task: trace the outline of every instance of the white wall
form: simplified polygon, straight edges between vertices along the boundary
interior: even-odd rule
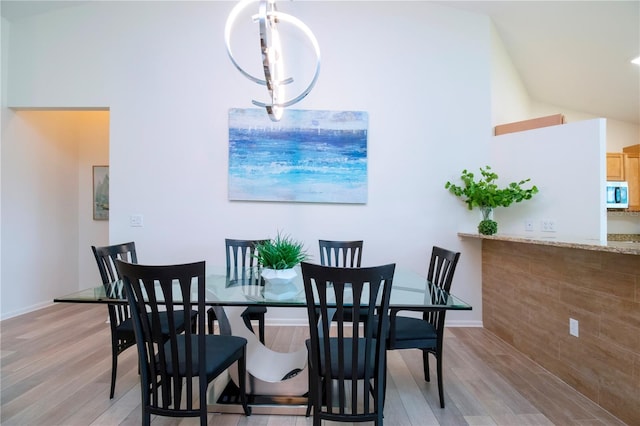
[[[509,56],[503,43],[492,24],[491,25],[492,58],[491,73],[492,97],[492,126],[561,113],[565,116],[565,123],[571,123],[598,118],[603,118],[577,111],[560,106],[543,103],[531,99],[519,76]],[[634,124],[608,118],[606,128],[606,152],[621,152],[623,147],[640,143],[640,126]]]
[[[432,244],[463,251],[453,291],[475,307],[471,312],[450,313],[448,319],[461,325],[481,322],[480,241],[459,240],[456,231],[477,225],[478,212],[470,212],[444,189],[444,182],[457,179],[461,170],[490,164],[506,179],[514,170],[498,160],[491,147],[493,127],[500,120],[513,121],[538,116],[487,17],[427,2],[284,2],[280,9],[298,16],[314,30],[323,52],[322,70],[317,86],[298,107],[303,109],[364,110],[369,112],[369,202],[365,205],[228,202],[227,197],[228,108],[251,107],[250,99],[264,99],[264,90],[241,76],[227,59],[222,37],[224,22],[235,2],[99,2],[51,12],[12,23],[8,49],[3,25],[3,72],[8,62],[8,82],[3,73],[3,105],[31,108],[110,108],[108,129],[111,196],[109,243],[135,240],[143,264],[203,260],[220,263],[224,237],[262,238],[283,230],[305,241],[315,257],[319,238],[365,239],[364,263],[397,262],[399,266],[424,272]],[[42,261],[35,247],[42,243],[54,244],[61,236],[50,230],[30,240],[8,229],[18,228],[30,235],[35,218],[29,208],[6,210],[13,193],[31,193],[35,173],[43,163],[39,149],[28,153],[21,145],[62,140],[64,131],[45,119],[38,126],[51,126],[45,138],[35,135],[22,118],[3,107],[2,152],[2,310],[3,317],[49,302],[54,296],[94,285],[81,278],[95,272],[88,241],[101,238],[76,225],[75,256],[79,263],[69,276],[55,277],[24,270],[24,264]],[[582,160],[546,170],[545,180],[560,182],[584,164]],[[96,160],[76,145],[75,185],[84,181],[86,170],[79,166]],[[270,309],[269,322],[296,322],[304,313]],[[128,227],[131,213],[144,215],[143,228]],[[510,217],[497,212],[501,230],[508,229]],[[22,246],[18,253],[7,257],[7,247]],[[77,140],[86,140],[89,133],[77,128]],[[88,213],[78,205],[75,221]],[[15,168],[28,158],[35,166]],[[517,206],[535,209],[536,200]],[[259,58],[252,50],[238,54]],[[565,218],[558,213],[544,211],[554,218]]]
[[[2,311],[17,313],[23,312],[46,303],[62,291],[76,290],[78,281],[77,266],[78,251],[77,238],[77,201],[78,184],[76,168],[77,152],[71,129],[65,126],[60,126],[54,114],[34,124],[28,111],[12,115],[3,126],[2,151],[2,197],[3,201],[2,224]]]
[[[606,178],[605,149],[606,120],[602,119],[589,120],[496,136],[490,144],[492,168],[499,174],[502,185],[528,178],[534,184],[538,187],[539,191],[532,199],[513,204],[508,208],[496,208],[495,219],[498,223],[500,233],[542,238],[552,238],[562,241],[591,240],[605,243],[607,227],[604,195]],[[541,220],[554,220],[557,232],[542,232]],[[524,219],[533,219],[534,231],[524,231]]]
[[[640,144],[640,126],[631,123],[609,119],[607,121],[607,152],[621,152],[624,147],[637,144]]]
[[[236,72],[226,55],[222,36],[223,23],[234,2],[100,2],[44,14],[12,24],[9,60],[11,76],[7,105],[17,107],[110,107],[110,243],[135,240],[143,263],[162,263],[204,259],[218,264],[223,255],[222,241],[225,237],[254,238],[274,235],[279,228],[305,241],[315,257],[319,238],[364,238],[366,265],[391,261],[423,273],[433,244],[463,251],[453,291],[475,307],[471,312],[452,313],[448,318],[462,324],[481,322],[480,258],[477,243],[461,241],[455,234],[461,221],[469,220],[466,211],[444,189],[444,182],[456,178],[461,169],[486,162],[491,128],[490,65],[490,26],[487,18],[426,2],[341,2],[299,2],[282,4],[281,9],[296,15],[314,30],[323,53],[322,73],[314,91],[298,106],[303,109],[364,110],[369,112],[369,202],[365,205],[347,205],[231,202],[227,201],[227,109],[250,106],[250,99],[263,97],[262,90]],[[10,288],[3,276],[3,310],[16,311],[23,307],[14,295],[5,307],[4,294],[29,292]],[[38,292],[42,303],[70,290],[53,279],[51,295]],[[270,310],[270,321],[293,321],[289,312]],[[129,228],[128,218],[132,214],[144,214],[143,228]],[[20,139],[24,136],[6,131],[2,139]],[[19,240],[3,236],[2,245],[6,247]],[[35,287],[33,280],[20,280]]]
[[[6,93],[8,69],[8,62],[7,58],[8,54],[9,38],[9,33],[10,23],[3,18],[0,18],[0,104],[2,107],[0,111],[0,123],[4,123],[7,119],[7,114],[10,112],[3,107],[6,105]],[[0,195],[0,297],[1,299],[2,256],[2,198]],[[0,149],[0,188],[2,188],[2,175],[1,171],[2,157],[2,149]]]
[[[640,143],[640,127],[635,124],[607,118],[606,133],[606,148],[607,152],[621,152],[623,147],[633,145]],[[568,123],[599,118],[590,114],[572,110],[560,106],[556,106],[535,102],[531,102],[531,112],[532,116],[530,118],[560,113],[565,114],[565,121]]]
[[[529,95],[507,52],[503,42],[500,38],[493,24],[491,24],[491,55],[492,59],[491,74],[492,100],[492,126],[524,120],[531,118]]]
[[[106,164],[108,160],[108,112],[70,111],[18,111],[6,110],[2,136],[2,197],[4,208],[2,217],[3,241],[2,263],[6,266],[2,271],[2,301],[1,310],[3,318],[16,315],[50,303],[54,297],[74,291],[81,287],[92,287],[100,280],[89,245],[108,243],[108,222],[92,220],[92,164]]]
[[[547,104],[535,100],[531,100],[502,42],[492,25],[492,126],[560,113],[564,115],[566,123],[574,123],[599,118],[594,115],[572,110],[565,107]],[[606,152],[621,152],[623,147],[640,143],[640,126],[618,120],[606,119]],[[640,233],[640,215],[609,213],[604,229],[600,229],[598,240],[603,231],[610,233],[635,234]],[[573,224],[583,224],[585,208],[581,207],[579,211],[569,205],[567,209],[552,216],[567,217],[563,221]],[[546,213],[533,211],[528,213],[528,209],[536,209],[527,202],[525,207],[510,208],[508,214],[528,214],[534,218],[536,231],[532,234],[539,233],[540,223],[539,219]],[[521,233],[521,220],[519,219],[511,226],[501,222],[499,233],[508,228],[515,233]],[[588,175],[590,181],[596,176],[584,168],[578,168],[577,173]],[[528,164],[537,166],[546,162],[544,158],[538,158]],[[602,216],[601,209],[590,211],[591,215],[597,212],[598,219]],[[499,209],[496,213],[498,218],[503,217],[506,212]],[[590,232],[595,232],[596,228],[592,222],[589,228],[584,228]],[[579,164],[583,164],[581,151]],[[566,226],[562,231],[567,232]],[[536,197],[537,204],[540,197]],[[539,234],[547,236],[551,234]]]
[[[640,143],[640,127],[632,123],[625,122],[608,118],[606,121],[606,152],[622,152],[622,148],[628,146]],[[629,213],[609,212],[607,218],[607,233],[612,234],[640,234],[640,215],[636,213]],[[579,112],[556,106],[533,102],[531,103],[532,113],[532,117],[548,115],[558,113],[563,113],[567,123],[570,123],[597,118],[590,114]]]
[[[613,120],[595,120],[593,116],[529,100],[529,96],[501,40],[492,25],[492,126],[559,113],[564,114],[567,125],[533,130],[494,137],[491,143],[491,159],[489,163],[499,175],[501,185],[528,178],[541,190],[532,200],[513,205],[507,209],[498,208],[494,213],[499,225],[499,233],[570,240],[581,239],[604,240],[608,227],[605,211],[602,205],[602,187],[607,177],[602,175],[604,148],[614,151],[620,151],[612,141],[628,146],[638,139],[640,127]],[[556,220],[557,233],[541,232],[541,220]],[[524,232],[524,219],[532,219],[535,229],[531,232]],[[567,189],[568,182],[581,182]],[[472,212],[477,221],[480,216],[478,212]],[[476,232],[477,228],[472,225],[468,231]],[[562,170],[568,172],[563,177]],[[617,228],[615,222],[611,228]]]

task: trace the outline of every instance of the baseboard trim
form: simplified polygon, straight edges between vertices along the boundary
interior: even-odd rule
[[[483,322],[479,320],[456,320],[452,321],[446,321],[445,324],[446,327],[470,327],[483,328]]]
[[[38,304],[37,304],[18,310],[7,313],[2,313],[0,316],[0,321],[12,318],[39,310],[53,305],[53,302],[43,302]]]
[[[265,324],[267,326],[308,326],[308,322],[306,319],[294,318],[273,318],[269,319],[266,319]],[[452,321],[446,321],[446,327],[469,327],[482,328],[483,325],[482,321],[470,320],[456,320]]]

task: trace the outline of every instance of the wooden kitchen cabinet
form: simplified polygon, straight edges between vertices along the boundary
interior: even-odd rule
[[[606,153],[606,159],[607,181],[625,181],[625,167],[624,155],[621,151],[621,153]]]
[[[623,148],[624,160],[624,178],[628,183],[628,188],[629,206],[628,211],[640,211],[640,144],[635,145]]]

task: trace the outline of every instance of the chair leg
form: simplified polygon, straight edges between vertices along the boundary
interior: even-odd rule
[[[115,387],[117,371],[117,357],[118,355],[116,347],[116,342],[112,342],[112,369],[111,380],[110,395],[110,399],[113,399],[115,391]]]
[[[374,425],[377,426],[383,426],[383,418],[382,411],[379,411],[375,414],[377,414],[376,420],[374,421]]]
[[[313,414],[313,426],[321,426],[321,420],[319,415],[320,409],[321,408],[317,406],[315,402],[314,401]],[[320,396],[318,396],[317,399],[320,399]]]
[[[320,402],[323,394],[320,389],[320,384],[316,384],[315,394],[313,402],[313,426],[321,426],[322,422],[320,419],[320,411],[322,408],[322,402]]]
[[[208,328],[209,334],[214,334],[214,329],[215,313],[212,307],[207,310]]]
[[[243,313],[242,316],[243,321],[246,327],[250,330],[255,334],[251,321],[249,314],[245,313]]]
[[[315,398],[314,393],[313,383],[311,383],[311,379],[309,377],[308,388],[308,396],[307,407],[306,411],[305,416],[308,417],[311,415],[311,411],[313,407]]]
[[[142,426],[150,426],[151,420],[151,415],[143,406],[142,411]]]
[[[315,388],[316,385],[314,379],[314,372],[312,368],[308,368],[308,397],[307,408],[305,416],[308,417],[310,416],[312,408],[316,399]],[[311,366],[311,361],[308,355],[308,361],[306,365]]]
[[[259,326],[259,339],[262,344],[265,344],[265,318],[264,314],[262,314],[259,319],[258,328]]]
[[[311,411],[313,407],[314,396],[312,388],[310,383],[308,394],[308,398],[307,407],[306,411],[305,416],[308,417],[311,415]]]
[[[429,352],[425,350],[422,351],[423,357],[423,366],[425,381],[430,382],[429,361]]]
[[[383,420],[384,406],[386,398],[386,384],[387,364],[385,356],[384,364],[384,368],[374,383],[375,389],[375,400],[376,408],[375,406],[377,417],[375,423],[376,426],[383,426]]]
[[[176,407],[180,407],[182,398],[182,393],[183,383],[182,379],[173,382],[175,387],[174,393],[174,406]],[[191,400],[187,394],[187,403],[186,401],[187,406],[191,406],[192,401]],[[171,404],[171,401],[169,401],[169,404]]]
[[[198,380],[199,394],[199,399],[200,421],[201,426],[207,426],[207,419],[208,415],[207,408],[207,393],[209,382],[203,381],[205,383],[201,383]]]
[[[209,334],[214,334],[214,322],[216,318],[213,308],[211,308],[207,311],[208,321],[208,326]],[[259,319],[259,325],[258,323],[259,331],[259,339],[261,343],[265,344],[265,318],[262,314]],[[248,314],[243,314],[242,318],[244,322],[248,329],[254,332],[251,320]]]
[[[442,358],[441,356],[437,356],[437,360],[436,358],[437,364],[438,385],[440,404],[441,408],[444,409],[445,407],[444,401],[443,386],[442,362]]]
[[[191,323],[191,332],[194,334],[198,333],[197,327],[198,327],[197,315],[193,317]]]
[[[384,368],[384,372],[382,375],[382,391],[383,399],[382,404],[383,408],[386,400],[386,393],[387,379],[388,369],[387,371],[388,366],[387,361],[387,357],[385,353]]]
[[[246,370],[246,345],[244,346],[242,357],[237,361],[238,368],[239,388],[240,396],[244,412],[246,416],[251,416],[251,407],[248,406],[248,400],[246,390],[246,379],[247,375]]]
[[[261,343],[265,344],[265,324],[264,315],[261,315],[258,320],[258,336]],[[251,321],[251,317],[248,313],[244,313],[242,316],[245,326],[255,334]]]

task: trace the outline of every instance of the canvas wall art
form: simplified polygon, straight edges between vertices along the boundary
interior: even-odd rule
[[[327,111],[285,110],[283,118],[278,122],[271,121],[263,109],[230,109],[229,114],[229,200],[241,200],[362,204],[367,202],[367,147],[368,113],[358,111]]]

